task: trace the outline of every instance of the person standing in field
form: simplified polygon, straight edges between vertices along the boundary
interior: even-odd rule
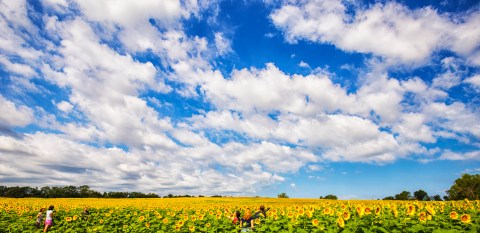
[[[236,210],[234,216],[231,217],[229,216],[226,217],[229,218],[229,219],[233,221],[231,222],[235,225],[239,224],[241,222],[240,215],[241,215],[240,211],[237,210],[237,212]]]
[[[44,232],[46,232],[50,229],[53,224],[54,210],[54,206],[52,205],[50,205],[46,213],[46,217],[45,222]]]
[[[248,232],[254,229],[254,220],[252,217],[252,215],[250,209],[247,208],[241,220],[242,232]]]
[[[258,211],[254,214],[253,219],[256,219],[261,217],[265,217],[267,216],[266,213],[270,208],[265,209],[265,206],[263,205],[261,205],[259,209],[259,211]]]
[[[36,219],[35,225],[38,230],[39,228],[40,230],[41,226],[43,219],[44,215],[43,213],[45,210],[45,208],[41,208],[38,213]]]

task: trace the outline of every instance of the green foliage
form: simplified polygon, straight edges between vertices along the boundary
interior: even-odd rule
[[[464,200],[462,199],[476,200],[480,199],[480,174],[472,175],[467,174],[463,174],[461,178],[458,178],[447,192],[449,201],[450,200]]]
[[[410,194],[411,193],[407,191],[403,191],[399,194],[396,194],[395,196],[395,200],[410,200],[412,198]]]
[[[428,197],[429,199],[428,194],[426,191],[422,190],[419,190],[414,192],[414,196],[416,200],[427,200]]]
[[[278,198],[289,198],[289,196],[284,192],[280,194],[278,194]]]
[[[332,200],[336,200],[339,198],[337,196],[330,194],[328,195],[327,195],[324,197],[320,196],[320,199],[327,199]]]

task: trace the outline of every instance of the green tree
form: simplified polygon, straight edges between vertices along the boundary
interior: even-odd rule
[[[336,200],[339,198],[337,196],[330,194],[328,195],[327,195],[324,197],[320,196],[320,199],[325,199]]]
[[[416,200],[420,200],[423,201],[428,199],[428,195],[426,191],[422,190],[419,190],[414,192],[414,196]]]
[[[289,196],[284,192],[280,194],[278,194],[278,198],[289,198]]]
[[[396,199],[392,196],[388,196],[384,198],[382,199],[384,200],[394,200]]]
[[[467,174],[463,174],[461,178],[456,179],[450,189],[446,192],[448,195],[448,200],[461,200],[465,199],[474,200],[480,199],[480,174],[472,175]]]
[[[441,196],[437,194],[438,195],[433,196],[433,200],[436,201],[442,201],[442,200]]]
[[[400,194],[396,194],[395,196],[395,200],[407,200],[411,199],[411,197],[410,192],[406,191],[402,191]]]

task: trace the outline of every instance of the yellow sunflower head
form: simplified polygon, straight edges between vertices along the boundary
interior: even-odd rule
[[[456,218],[457,220],[458,216],[457,212],[453,211],[450,213],[450,218],[455,220]]]
[[[343,217],[342,219],[341,217],[337,219],[337,223],[340,228],[344,228],[345,227],[345,223]]]
[[[466,223],[467,224],[471,222],[471,216],[468,214],[463,214],[460,218],[460,219],[462,223]]]

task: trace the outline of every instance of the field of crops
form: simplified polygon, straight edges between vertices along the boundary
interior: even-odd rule
[[[240,226],[234,225],[227,216],[232,216],[236,210],[244,211],[248,208],[255,212],[261,204],[270,208],[265,217],[255,220],[254,232],[453,232],[480,232],[480,201],[432,202],[404,201],[333,201],[309,199],[245,198],[199,198],[145,199],[18,199],[0,198],[0,232],[41,232],[33,226],[40,207],[55,206],[54,226],[48,232],[209,232],[237,232],[241,230]],[[87,217],[81,214],[85,207],[89,207],[90,213]]]

